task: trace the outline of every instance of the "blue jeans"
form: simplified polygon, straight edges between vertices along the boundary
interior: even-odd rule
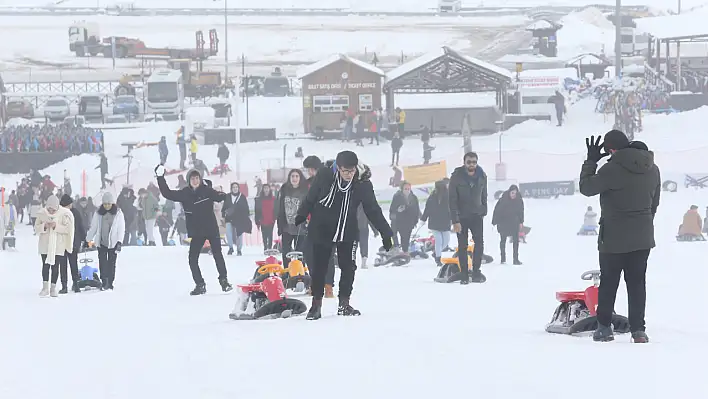
[[[435,256],[440,257],[443,249],[449,246],[450,238],[450,231],[439,231],[431,230],[431,234],[432,233],[435,240]]]
[[[237,251],[241,251],[243,246],[243,234],[239,234],[234,241],[234,231],[233,227],[231,223],[226,223],[226,231],[227,245],[231,250],[236,243]]]

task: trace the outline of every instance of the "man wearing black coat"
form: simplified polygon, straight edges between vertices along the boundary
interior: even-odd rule
[[[190,170],[187,175],[188,187],[174,191],[169,188],[164,177],[165,169],[161,164],[154,169],[157,176],[158,186],[163,197],[174,202],[178,202],[182,204],[186,218],[187,235],[191,238],[189,253],[189,264],[196,287],[189,295],[201,295],[206,293],[206,286],[198,262],[200,253],[206,241],[210,242],[211,250],[219,275],[219,282],[224,292],[232,291],[232,286],[228,283],[226,266],[222,251],[218,223],[214,211],[214,202],[223,202],[227,194],[215,191],[211,186],[211,182],[202,178],[198,171]]]
[[[334,160],[328,161],[329,165],[324,165],[320,158],[314,155],[310,155],[303,159],[303,168],[307,171],[308,175],[307,182],[308,188],[312,185],[319,169],[325,167],[330,170]],[[333,298],[334,296],[333,290],[335,275],[335,252],[333,247],[331,254],[325,279],[325,298]],[[313,261],[313,244],[308,234],[306,241],[305,258],[307,264],[311,264]]]
[[[487,175],[478,164],[478,155],[473,152],[468,152],[463,157],[464,165],[455,169],[451,176],[449,186],[449,196],[450,212],[454,231],[457,235],[458,243],[458,257],[461,275],[460,283],[464,285],[469,283],[468,257],[467,253],[468,241],[468,232],[471,232],[475,244],[472,259],[472,282],[479,283],[485,282],[486,278],[481,272],[481,265],[484,252],[483,219],[487,214]]]
[[[81,249],[83,244],[86,240],[86,229],[82,220],[82,216],[80,212],[72,206],[73,200],[69,195],[65,194],[60,201],[60,206],[70,209],[71,212],[74,217],[74,237],[72,247],[73,251],[70,253],[66,252],[60,265],[60,272],[62,288],[59,293],[64,294],[68,293],[67,261],[69,263],[72,280],[72,291],[76,293],[80,292],[78,285],[80,278],[78,266],[78,253]]]
[[[307,316],[308,321],[321,318],[321,308],[328,263],[334,246],[337,250],[338,262],[341,273],[339,288],[339,300],[338,315],[350,316],[361,314],[349,304],[356,268],[355,260],[359,237],[357,213],[357,208],[361,203],[366,215],[381,235],[384,247],[389,251],[392,247],[392,231],[378,204],[370,178],[370,171],[359,164],[357,155],[350,151],[343,151],[338,154],[333,169],[323,168],[318,171],[305,199],[300,206],[295,222],[297,226],[304,223],[309,215],[310,219],[308,231],[313,244],[314,254],[311,266],[313,302]]]
[[[639,343],[649,342],[645,330],[646,280],[647,263],[650,250],[655,246],[653,221],[659,204],[661,188],[660,172],[654,161],[654,155],[643,142],[630,142],[623,132],[613,129],[604,136],[604,143],[600,144],[601,137],[586,139],[587,158],[581,169],[579,187],[582,194],[589,197],[600,194],[601,215],[598,236],[599,263],[602,274],[597,309],[598,328],[592,337],[596,341],[610,341],[614,339],[611,323],[616,295],[622,272],[626,283],[629,307],[629,321],[633,341]],[[611,154],[608,162],[597,171],[597,162]]]

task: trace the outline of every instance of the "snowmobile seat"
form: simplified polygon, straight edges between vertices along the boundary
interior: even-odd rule
[[[586,300],[586,295],[585,291],[568,291],[564,292],[556,292],[556,298],[559,302],[584,301]]]
[[[260,260],[255,262],[258,267],[270,264],[275,264],[282,265],[282,261],[278,260],[272,261],[267,259],[265,260]]]

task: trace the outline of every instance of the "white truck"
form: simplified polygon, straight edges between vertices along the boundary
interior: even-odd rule
[[[438,0],[438,11],[442,13],[456,13],[462,10],[462,0]]]
[[[79,21],[70,26],[68,31],[70,51],[78,55],[83,56],[88,53],[94,56],[100,53],[101,37],[99,28],[97,24],[84,21]]]
[[[177,120],[184,110],[184,88],[181,71],[170,69],[160,69],[151,74],[146,83],[146,89],[147,93],[146,100],[146,114],[161,114],[165,120]]]

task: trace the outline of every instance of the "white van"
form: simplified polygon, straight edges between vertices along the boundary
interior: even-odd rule
[[[459,12],[462,8],[462,0],[438,0],[438,11],[442,13],[455,13]]]

